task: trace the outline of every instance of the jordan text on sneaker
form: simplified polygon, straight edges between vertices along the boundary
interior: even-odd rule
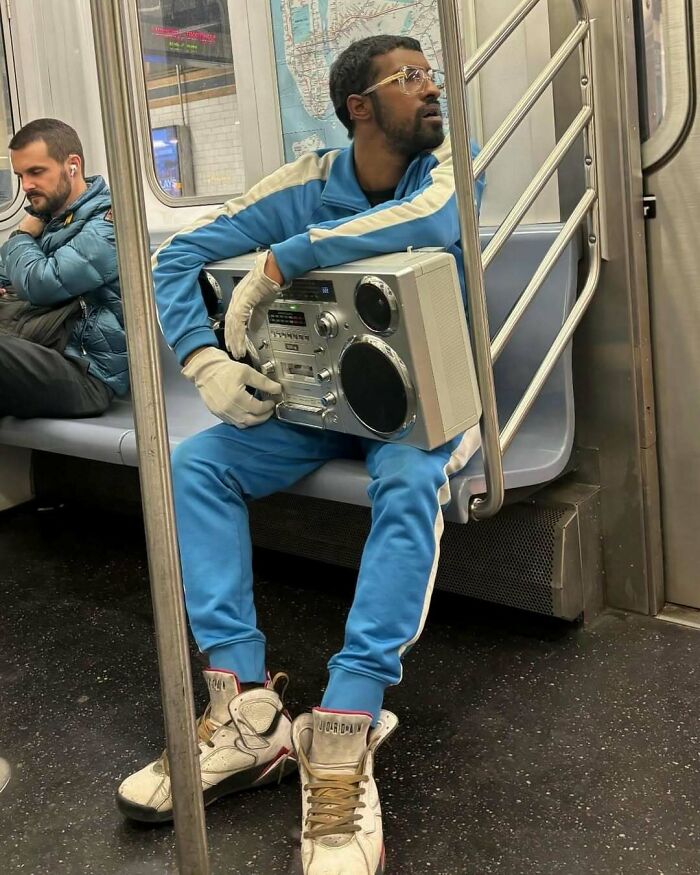
[[[373,775],[374,757],[377,749],[396,729],[399,720],[391,713],[382,709],[376,726],[372,729],[370,715],[363,713],[330,711],[318,708],[294,720],[292,731],[294,747],[297,753],[302,790],[302,835],[301,854],[304,875],[380,875],[384,870],[384,851],[380,801]]]
[[[234,673],[218,670],[208,670],[203,673],[209,689],[210,704],[197,722],[198,742],[204,804],[208,805],[228,794],[277,782],[297,768],[291,742],[291,719],[284,707],[282,699],[288,680],[286,675],[278,674],[263,687],[242,691]],[[134,820],[148,822],[168,821],[172,819],[172,802],[167,751],[160,758],[124,780],[117,792],[117,804],[123,815]]]

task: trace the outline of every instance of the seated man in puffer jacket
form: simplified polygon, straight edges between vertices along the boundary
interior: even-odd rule
[[[17,132],[9,144],[11,163],[29,203],[27,214],[0,249],[0,285],[5,301],[15,297],[38,307],[55,308],[75,298],[79,302],[66,325],[67,341],[58,350],[13,334],[0,334],[0,416],[37,417],[83,417],[99,415],[107,409],[114,395],[126,394],[129,382],[127,358],[110,192],[102,176],[85,177],[82,145],[74,129],[57,119],[33,120]]]

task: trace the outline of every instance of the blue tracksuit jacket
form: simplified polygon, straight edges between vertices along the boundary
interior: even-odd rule
[[[333,266],[366,257],[405,250],[410,247],[441,247],[459,256],[459,227],[449,138],[435,151],[421,153],[412,161],[396,188],[395,199],[371,209],[355,177],[352,147],[311,152],[265,178],[244,195],[231,200],[168,239],[153,256],[153,270],[157,303],[163,332],[181,362],[199,346],[217,346],[196,281],[204,264],[263,248],[271,248],[282,274],[288,282],[315,268]],[[479,203],[483,188],[483,180],[476,185]],[[457,259],[461,276],[461,258]]]

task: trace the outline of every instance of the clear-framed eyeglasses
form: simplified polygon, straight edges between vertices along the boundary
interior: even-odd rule
[[[365,96],[390,83],[397,81],[402,92],[409,94],[419,94],[426,90],[428,82],[432,82],[438,89],[443,90],[445,86],[445,77],[443,71],[430,69],[426,70],[420,67],[405,65],[393,74],[376,83],[361,93],[361,96]]]

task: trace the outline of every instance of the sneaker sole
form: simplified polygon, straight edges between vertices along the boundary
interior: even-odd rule
[[[294,854],[294,856],[291,864],[287,871],[286,875],[304,875],[303,870],[303,865],[300,851],[297,849]],[[385,856],[383,851],[379,864],[373,875],[383,875],[385,868]]]
[[[297,771],[296,759],[291,757],[284,757],[279,765],[275,765],[271,770],[269,765],[246,770],[236,773],[204,791],[203,796],[204,806],[207,807],[223,797],[239,792],[281,782],[286,777]],[[129,801],[117,793],[116,800],[118,808],[122,815],[128,819],[145,823],[167,823],[173,820],[173,810],[161,811]]]

